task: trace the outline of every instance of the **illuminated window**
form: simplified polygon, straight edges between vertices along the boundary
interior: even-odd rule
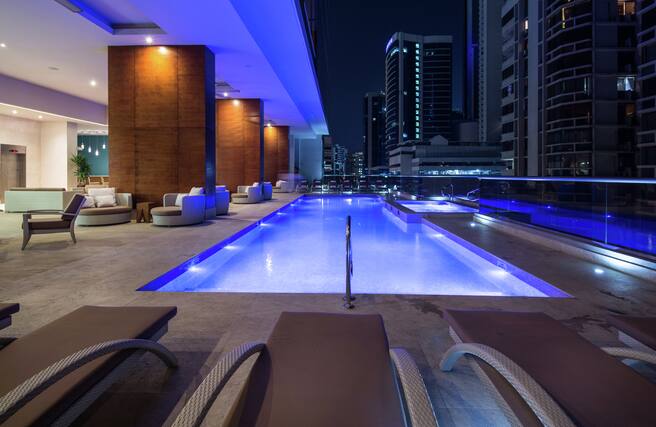
[[[524,31],[528,31],[528,28],[529,24],[528,19],[525,19],[524,22]]]
[[[419,43],[415,43],[415,47],[418,48],[420,47],[420,44]]]
[[[623,16],[630,16],[635,15],[636,11],[635,2],[634,0],[619,0],[617,1],[618,9],[618,15]]]
[[[407,48],[403,48],[403,52],[406,53],[408,52]]]
[[[634,76],[617,76],[617,92],[631,92],[635,91],[636,77]]]

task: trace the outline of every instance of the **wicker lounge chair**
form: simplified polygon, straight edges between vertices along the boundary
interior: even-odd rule
[[[178,366],[175,356],[156,341],[167,331],[168,321],[176,315],[176,307],[102,307],[84,306],[14,341],[0,350],[0,422],[3,426],[48,425],[67,425],[71,423],[139,358],[143,352],[152,352],[170,367]]]
[[[10,326],[12,322],[11,317],[14,314],[18,312],[20,308],[19,304],[13,303],[0,303],[0,329]]]
[[[351,315],[312,313],[282,313],[266,343],[247,343],[226,354],[195,391],[174,422],[175,427],[199,426],[204,419],[210,407],[229,379],[244,361],[257,353],[257,359],[241,392],[227,416],[226,425],[255,426],[379,426],[405,426],[406,411],[412,426],[436,426],[435,416],[421,376],[410,355],[403,349],[389,349],[382,318],[378,315]]]
[[[297,187],[297,191],[300,193],[305,193],[309,191],[308,182],[306,179],[301,179]]]
[[[317,179],[314,179],[313,182],[312,187],[312,191],[315,192],[322,192],[323,190],[323,188],[321,180]]]
[[[652,363],[656,362],[654,355],[636,352],[630,355],[625,352],[626,348],[599,348],[594,345],[546,314],[490,311],[446,310],[444,316],[450,326],[450,334],[457,343],[445,353],[441,362],[441,370],[450,371],[461,356],[466,355],[473,369],[496,398],[512,425],[533,426],[617,426],[622,425],[641,426],[655,424],[656,386],[613,357],[635,358]]]
[[[23,237],[22,250],[24,250],[30,240],[32,235],[37,234],[44,234],[69,232],[74,244],[77,241],[74,232],[75,222],[77,218],[85,199],[84,195],[80,194],[75,194],[63,211],[42,210],[34,211],[29,211],[23,214],[23,223],[22,221]],[[59,215],[59,218],[32,218],[37,215]]]
[[[618,330],[618,338],[626,345],[634,349],[645,352],[656,353],[656,317],[626,316],[621,316],[615,315],[608,318],[609,323]]]

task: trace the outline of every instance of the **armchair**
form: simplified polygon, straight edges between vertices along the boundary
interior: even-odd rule
[[[184,194],[181,200],[181,205],[177,206],[175,203],[179,193],[168,193],[163,196],[163,207],[158,207],[151,210],[151,214],[153,219],[153,224],[157,226],[179,226],[190,225],[204,222],[205,216],[205,194],[193,195]]]
[[[262,200],[262,189],[261,184],[257,183],[251,186],[238,186],[237,193],[232,194],[232,203],[239,204],[248,204],[257,203]]]
[[[33,234],[47,234],[54,233],[69,232],[74,244],[77,241],[74,232],[75,221],[85,200],[84,195],[76,193],[63,211],[51,210],[41,210],[29,211],[23,214],[23,220],[22,224],[23,234],[23,242],[21,250],[25,249]],[[59,215],[59,218],[32,218],[37,215]]]

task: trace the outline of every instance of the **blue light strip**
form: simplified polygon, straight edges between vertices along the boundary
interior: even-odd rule
[[[552,181],[563,182],[582,182],[601,183],[624,184],[643,184],[656,185],[656,179],[634,179],[626,178],[628,179],[614,178],[573,178],[561,177],[563,178],[555,177],[479,177],[479,180],[514,181],[529,181],[548,182]]]

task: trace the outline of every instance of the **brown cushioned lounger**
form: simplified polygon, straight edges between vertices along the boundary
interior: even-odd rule
[[[153,352],[171,367],[176,366],[175,357],[155,341],[167,331],[167,322],[176,315],[176,307],[106,307],[84,306],[14,341],[0,351],[0,423],[8,417],[2,426],[52,425],[57,420],[65,425],[71,422],[110,385],[124,369],[145,350]],[[75,353],[88,348],[84,353],[91,360],[85,364],[83,359],[73,363],[72,371],[44,389],[12,414],[15,400],[10,393],[50,366]],[[44,379],[47,386],[51,381]]]
[[[173,425],[177,427],[200,425],[209,408],[225,383],[243,361],[254,354],[259,353],[248,379],[227,417],[226,426],[310,426],[314,427],[353,426],[405,426],[404,404],[400,397],[403,391],[407,401],[407,409],[414,426],[437,426],[422,378],[408,353],[399,349],[390,351],[382,319],[380,315],[350,315],[315,313],[282,313],[266,343],[254,343],[245,345],[226,355],[206,378],[186,404]],[[401,381],[398,385],[395,369]]]
[[[0,330],[11,325],[11,315],[17,313],[20,307],[18,303],[0,303]]]
[[[444,316],[451,328],[451,333],[457,343],[445,355],[442,361],[442,370],[450,370],[461,355],[471,355],[469,359],[485,384],[498,393],[501,406],[508,413],[510,422],[523,425],[640,426],[654,425],[656,421],[656,386],[613,357],[552,318],[542,313],[459,310],[446,310]]]
[[[620,332],[620,339],[626,344],[635,348],[652,351],[656,351],[656,317],[619,316],[609,316],[607,321]]]

